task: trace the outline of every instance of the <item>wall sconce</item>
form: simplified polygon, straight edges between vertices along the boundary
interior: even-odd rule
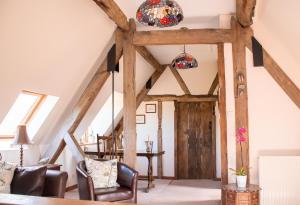
[[[237,85],[236,94],[236,98],[237,98],[243,95],[245,91],[246,87],[245,81],[245,77],[244,74],[240,73],[237,76]]]

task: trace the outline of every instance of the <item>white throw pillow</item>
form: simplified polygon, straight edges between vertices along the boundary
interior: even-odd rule
[[[17,165],[15,164],[8,163],[3,161],[0,161],[0,193],[10,193],[10,186],[14,175],[14,171],[15,171]]]
[[[108,161],[99,161],[87,158],[85,158],[85,161],[88,174],[92,177],[94,188],[105,188],[118,187],[117,180],[118,172],[117,163],[117,159],[112,160]]]

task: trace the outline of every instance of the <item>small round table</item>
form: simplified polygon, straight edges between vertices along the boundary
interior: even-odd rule
[[[238,188],[236,184],[227,184],[229,185],[225,185],[222,187],[223,197],[224,202],[221,204],[226,205],[259,205],[259,193],[261,189],[260,189],[258,185],[249,185],[245,188]]]

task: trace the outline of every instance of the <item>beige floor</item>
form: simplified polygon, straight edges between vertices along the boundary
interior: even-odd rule
[[[220,186],[220,182],[213,181],[207,180],[173,180],[175,181],[167,180],[156,180],[155,182],[156,186],[153,190],[152,188],[149,193],[145,193],[146,181],[139,181],[138,190],[138,204],[153,205],[220,205],[221,193]],[[66,193],[66,198],[73,199],[78,199],[78,194],[76,190]]]

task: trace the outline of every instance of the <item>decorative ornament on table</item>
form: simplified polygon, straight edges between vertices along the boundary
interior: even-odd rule
[[[244,167],[243,156],[243,150],[242,143],[248,142],[247,141],[247,132],[246,128],[242,127],[237,130],[237,132],[236,139],[239,144],[240,151],[241,155],[241,161],[242,165],[241,168],[237,169],[236,170],[231,168],[230,170],[233,171],[237,178],[237,184],[238,188],[246,188],[247,184],[247,169],[248,168]]]
[[[152,153],[153,145],[153,141],[150,141],[150,138],[149,135],[147,141],[145,141],[146,147],[146,152],[148,153]]]
[[[164,27],[169,27],[177,25],[183,20],[183,12],[180,6],[173,0],[146,0],[138,9],[136,15],[136,19],[141,23],[145,25],[151,26],[155,26],[163,28]]]

